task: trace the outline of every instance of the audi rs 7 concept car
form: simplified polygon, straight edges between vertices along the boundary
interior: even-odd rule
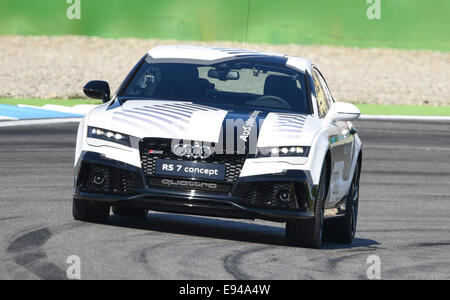
[[[320,248],[323,237],[342,243],[351,243],[355,235],[359,200],[359,179],[362,157],[361,142],[351,121],[359,118],[360,112],[353,104],[335,102],[324,78],[316,65],[304,58],[251,50],[188,46],[160,46],[149,51],[136,65],[112,97],[108,83],[101,81],[91,81],[83,89],[88,97],[104,100],[102,105],[95,108],[81,121],[78,131],[75,164],[75,185],[73,201],[73,215],[76,220],[107,223],[111,207],[114,214],[129,217],[146,217],[149,210],[164,212],[229,218],[260,219],[286,223],[286,239],[288,244],[303,247]]]

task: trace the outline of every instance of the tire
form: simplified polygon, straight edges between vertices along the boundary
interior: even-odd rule
[[[140,208],[129,207],[117,206],[113,206],[112,209],[113,214],[116,215],[125,217],[136,218],[140,218],[142,219],[146,218],[148,214],[148,210]]]
[[[322,171],[318,189],[316,203],[314,213],[314,218],[309,220],[293,221],[288,221],[286,224],[286,240],[288,245],[293,246],[318,249],[321,247],[324,219],[324,202],[326,198],[328,188],[327,179],[327,162],[325,161],[322,168]]]
[[[357,163],[349,192],[346,198],[346,209],[345,216],[338,219],[329,220],[325,223],[324,230],[324,239],[328,241],[335,242],[343,244],[350,244],[353,242],[356,232],[357,221],[359,204],[359,189],[360,167],[359,163]]]
[[[85,200],[73,199],[73,216],[75,220],[97,223],[103,224],[107,223],[109,218],[110,206],[106,204],[100,202],[90,201]]]

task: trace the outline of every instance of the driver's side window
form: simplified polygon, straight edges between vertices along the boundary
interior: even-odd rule
[[[319,117],[322,118],[328,113],[330,106],[327,95],[321,80],[320,75],[316,69],[313,69],[313,73],[314,89],[315,95],[317,102]]]

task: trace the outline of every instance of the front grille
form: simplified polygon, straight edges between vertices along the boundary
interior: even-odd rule
[[[171,144],[171,139],[145,139],[140,142],[140,153],[142,166],[144,173],[148,176],[155,176],[156,159],[167,159],[183,161],[184,160],[195,161],[199,162],[220,164],[226,166],[226,174],[225,181],[231,184],[236,182],[242,170],[245,160],[245,154],[214,154],[205,159],[192,160],[181,158],[172,153]],[[151,150],[162,151],[162,153],[157,154],[148,152]]]
[[[135,190],[135,179],[133,173],[125,170],[94,164],[84,164],[80,170],[79,178],[77,186],[79,190],[88,192],[97,193],[124,194],[132,194]],[[95,182],[95,177],[97,176],[103,180]]]
[[[297,198],[292,184],[288,183],[280,183],[258,182],[253,183],[246,183],[241,186],[241,192],[239,196],[243,199],[243,203],[251,207],[268,208],[297,208]],[[284,191],[289,192],[291,201],[281,201],[279,198],[280,193]]]

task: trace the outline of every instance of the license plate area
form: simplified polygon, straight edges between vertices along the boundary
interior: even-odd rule
[[[208,163],[185,161],[174,160],[166,159],[156,159],[155,174],[158,175],[174,177],[178,177],[196,179],[201,179],[221,181],[225,181],[226,171],[226,166],[220,164]]]

